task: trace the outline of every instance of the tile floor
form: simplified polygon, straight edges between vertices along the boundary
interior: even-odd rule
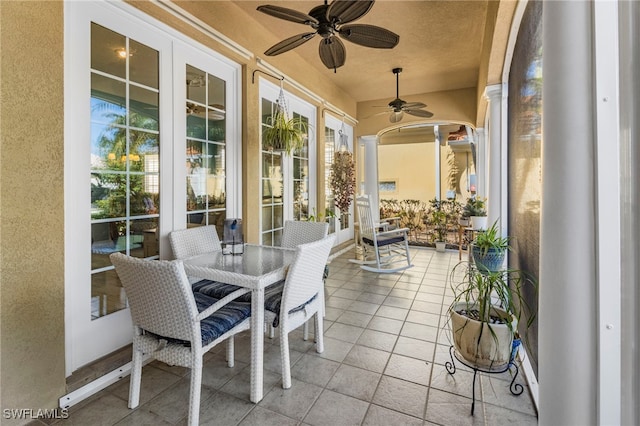
[[[291,333],[292,389],[282,390],[278,339],[265,339],[264,399],[258,404],[249,402],[249,335],[240,335],[236,341],[236,366],[227,369],[224,359],[224,344],[207,354],[204,366],[200,421],[204,425],[382,425],[537,425],[536,412],[521,372],[516,381],[525,387],[523,395],[513,396],[509,391],[510,373],[496,375],[480,374],[476,387],[475,416],[470,415],[473,372],[458,363],[455,375],[447,373],[444,364],[449,358],[448,350],[450,345],[445,313],[452,296],[447,283],[448,271],[458,262],[458,251],[438,253],[431,249],[414,248],[412,252],[414,267],[398,274],[376,274],[363,271],[348,260],[354,256],[353,250],[331,261],[327,288],[324,353],[317,354],[311,339],[303,342],[301,329]],[[189,370],[153,362],[143,368],[141,402],[136,410],[127,409],[128,379],[124,379],[72,408],[68,419],[55,423],[62,425],[186,425],[189,385]]]

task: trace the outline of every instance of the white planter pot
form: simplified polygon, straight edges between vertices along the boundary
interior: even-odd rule
[[[471,223],[471,227],[475,230],[486,230],[487,228],[487,222],[488,220],[486,216],[471,216],[470,219]]]
[[[467,304],[463,302],[458,302],[451,307],[450,314],[454,346],[459,354],[472,366],[487,369],[496,369],[501,368],[508,364],[511,358],[513,333],[507,324],[489,324],[480,322],[459,314],[456,312],[467,308]],[[507,313],[501,308],[493,307],[497,316],[508,317]],[[512,319],[512,329],[516,329],[515,319]],[[469,306],[473,310],[474,305]]]
[[[436,241],[435,243],[437,252],[444,252],[446,248],[446,242],[442,241]]]
[[[470,223],[470,220],[467,218],[460,218],[458,221],[459,225],[466,227],[468,227]]]

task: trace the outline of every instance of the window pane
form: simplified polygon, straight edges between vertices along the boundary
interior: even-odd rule
[[[208,154],[205,160],[208,172],[207,181],[208,209],[217,209],[224,208],[226,204],[226,188],[225,163],[225,149],[224,145],[208,144]]]
[[[92,22],[91,29],[91,68],[97,70],[122,78],[126,78],[126,60],[127,56],[126,47],[126,38],[122,35],[96,24]]]
[[[157,239],[158,235],[157,230],[157,218],[149,218],[145,219],[133,220],[129,222],[130,255],[137,257],[148,257],[158,255],[158,244]]]
[[[207,105],[211,107],[215,108],[222,112],[226,111],[226,98],[225,81],[210,74],[208,76],[208,101]]]
[[[190,65],[186,65],[186,77],[187,75],[186,87],[187,99],[204,105],[206,104],[206,73],[199,69]]]
[[[273,210],[272,206],[266,206],[262,208],[262,229],[265,230],[269,230],[273,228]]]
[[[273,246],[281,246],[282,244],[282,230],[275,230],[273,234]]]
[[[124,290],[115,270],[108,271],[92,274],[91,279],[91,318],[95,319],[126,308],[126,296]]]
[[[130,88],[130,106],[131,110],[130,125],[134,127],[152,130],[159,130],[158,117],[158,113],[159,97],[158,92],[151,91],[146,89],[131,85]]]
[[[262,118],[261,123],[264,124],[268,124],[269,120],[272,115],[274,108],[274,103],[269,101],[269,100],[262,98],[261,106],[262,108]]]
[[[204,225],[203,221],[205,221],[205,217],[203,213],[195,213],[191,214],[187,214],[187,221],[188,227]]]
[[[205,113],[204,108],[187,102],[187,112],[191,107],[192,111],[187,113],[186,123],[187,127],[187,137],[190,138],[202,139],[202,140],[206,139],[206,132]]]
[[[220,142],[224,142],[225,136],[225,114],[217,110],[212,109],[208,111],[208,120],[207,124],[208,128],[208,140],[213,141]]]
[[[159,85],[159,76],[158,72],[159,68],[159,55],[157,51],[134,40],[130,40],[130,47],[129,57],[130,65],[130,80],[152,88],[158,89]]]
[[[93,173],[91,179],[91,215],[92,219],[126,217],[126,204],[127,182],[126,174],[120,173]]]
[[[126,85],[123,81],[91,73],[91,122],[114,123],[125,124],[126,110]]]
[[[282,228],[284,223],[283,218],[283,207],[280,203],[279,205],[274,206],[274,228]]]
[[[272,246],[273,244],[273,237],[271,232],[267,232],[262,234],[262,244],[268,246]]]

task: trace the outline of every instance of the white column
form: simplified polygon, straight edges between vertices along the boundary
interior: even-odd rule
[[[596,251],[594,143],[594,91],[592,11],[593,3],[580,1],[544,2],[543,15],[543,90],[544,116],[542,158],[542,189],[540,235],[539,320],[539,367],[538,376],[540,387],[539,424],[544,425],[580,425],[597,424],[598,368]]]
[[[363,174],[364,178],[363,187],[362,189],[363,193],[369,195],[372,206],[379,206],[379,197],[378,192],[379,188],[378,167],[378,140],[377,136],[362,136],[358,138],[360,144],[364,149]],[[379,209],[374,209],[373,214],[379,216]],[[379,221],[379,217],[375,217],[375,222]]]
[[[502,151],[501,147],[502,129],[502,121],[501,117],[503,89],[501,84],[497,84],[486,87],[484,95],[489,104],[488,153],[487,175],[488,179],[487,196],[488,200],[487,207],[488,227],[499,219],[502,211]]]
[[[475,164],[476,182],[476,193],[482,198],[486,197],[487,192],[486,185],[486,177],[487,173],[486,160],[486,137],[484,128],[476,128],[477,139],[475,149],[475,154],[476,160]]]
[[[442,193],[441,188],[442,188],[441,181],[441,153],[440,136],[438,130],[439,126],[435,124],[434,129],[434,133],[435,139],[434,148],[435,168],[434,172],[435,174],[434,178],[435,186],[435,198],[441,201],[442,197]]]

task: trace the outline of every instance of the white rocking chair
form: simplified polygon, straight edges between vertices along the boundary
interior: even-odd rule
[[[405,270],[413,266],[411,262],[407,236],[408,228],[398,228],[387,231],[383,223],[375,223],[369,196],[356,196],[356,206],[358,217],[360,240],[363,250],[363,260],[351,259],[350,262],[361,264],[361,268],[367,271],[379,273],[393,273]]]

